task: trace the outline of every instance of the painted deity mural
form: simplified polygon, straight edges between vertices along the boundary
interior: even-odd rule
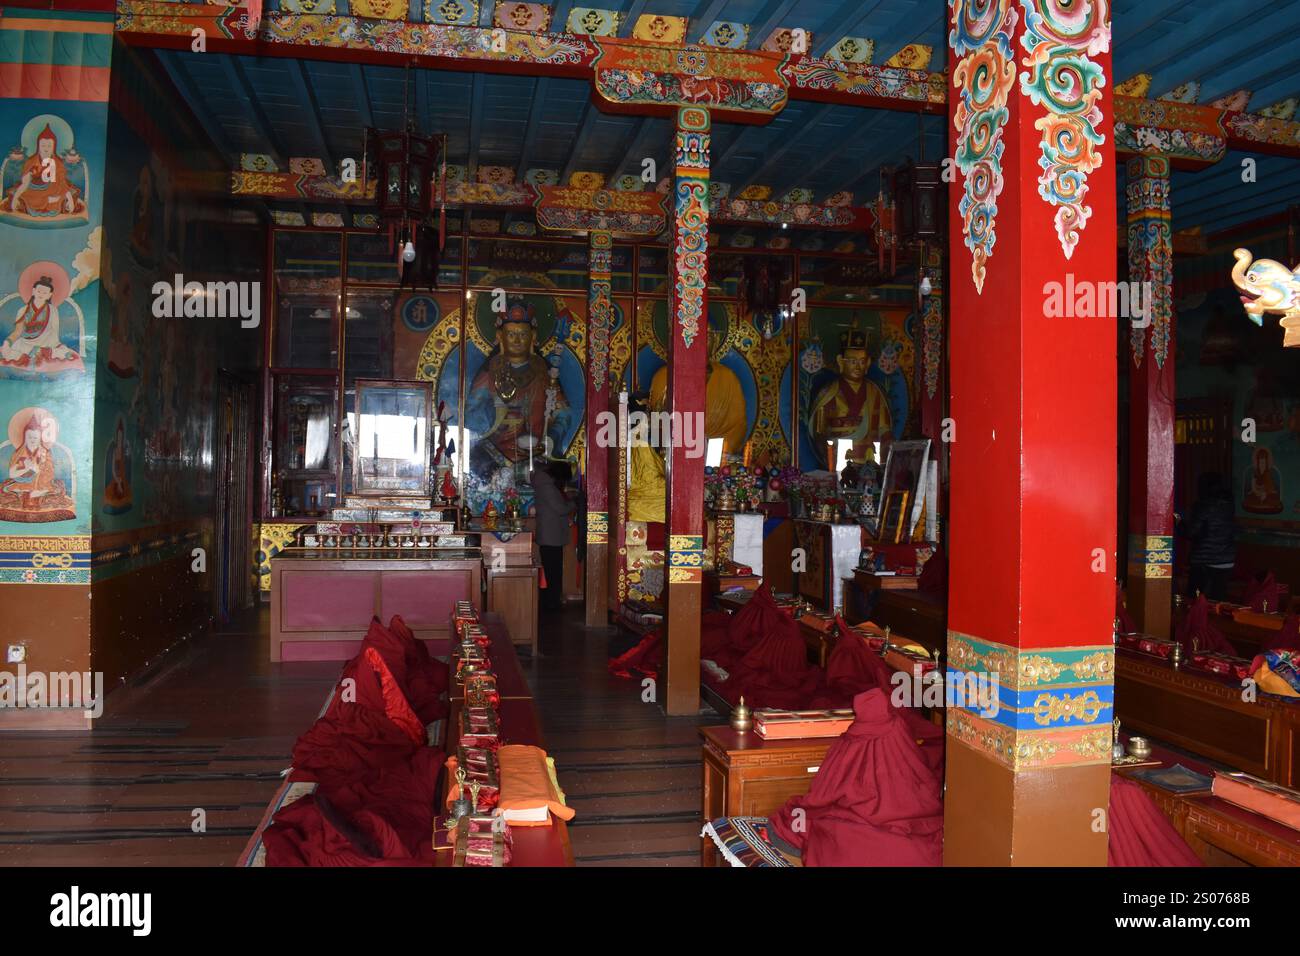
[[[167,200],[160,198],[173,173],[117,112],[110,114],[110,137],[113,144],[111,182],[128,184],[105,195],[105,215],[113,225],[102,260],[106,336],[96,397],[96,447],[105,451],[96,461],[98,501],[94,510],[97,529],[122,531],[182,520],[188,515],[203,513],[214,486],[210,468],[203,465],[212,459],[219,320],[183,319],[155,315],[153,284],[198,269],[184,236],[168,237],[169,230],[181,228],[167,210],[175,200],[167,189]],[[230,338],[239,335],[238,323],[231,323]]]
[[[914,401],[909,383],[913,380],[915,348],[901,312],[862,312],[815,306],[801,321],[798,405],[800,411],[799,464],[804,472],[835,467],[840,441],[850,441],[849,459],[861,463],[876,461],[890,441],[904,436]]]
[[[709,364],[706,382],[706,433],[711,437],[723,439],[725,454],[748,456],[753,464],[784,463],[789,460],[790,428],[788,405],[781,400],[788,389],[789,331],[772,330],[771,337],[763,335],[750,321],[741,318],[734,304],[711,299],[708,303]],[[637,347],[635,359],[636,393],[645,395],[652,406],[660,404],[667,387],[668,329],[668,302],[661,300],[641,303],[637,324]]]
[[[97,183],[102,179],[106,152],[106,103],[0,98],[0,128],[8,132],[9,145],[0,162],[0,424],[5,428],[0,453],[0,536],[88,535],[93,511],[93,437],[92,416],[100,279],[101,211]],[[61,581],[84,584],[88,570],[65,571]]]
[[[0,446],[0,458],[6,465],[5,479],[0,482],[0,520],[25,523],[75,520],[76,478],[71,452],[58,441],[59,424],[54,415],[44,408],[23,408],[9,420],[6,442]]]
[[[515,499],[526,515],[532,511],[532,493],[528,479],[534,464],[548,458],[570,459],[579,467],[583,461],[585,402],[585,302],[560,295],[507,292],[502,303],[486,291],[471,293],[462,315],[453,297],[412,296],[396,309],[407,332],[429,328],[415,363],[415,378],[435,381],[435,393],[454,444],[453,455],[465,500],[477,515],[491,503],[498,512]],[[401,351],[408,336],[400,330],[395,342],[397,370],[408,367]],[[493,278],[504,291],[516,284],[503,276]],[[505,306],[494,312],[493,304]]]
[[[89,222],[87,199],[89,171],[85,160],[78,151],[72,128],[62,117],[52,114],[42,114],[32,118],[24,125],[19,140],[0,163],[0,186],[3,190],[3,199],[0,203],[0,220],[31,228],[81,227]]]

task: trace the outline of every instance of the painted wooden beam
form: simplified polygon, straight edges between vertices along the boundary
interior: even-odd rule
[[[1162,101],[1114,96],[1114,118],[1116,123],[1150,130],[1155,134],[1177,134],[1180,141],[1203,146],[1208,157],[1215,138],[1220,139],[1227,148],[1300,157],[1300,121],[1275,119],[1238,111],[1231,111],[1207,105],[1167,103]],[[1117,147],[1123,150],[1121,132],[1117,129]],[[1213,161],[1223,157],[1221,148]],[[1157,141],[1150,148],[1162,148]]]
[[[260,55],[317,58],[392,64],[417,56],[423,65],[465,72],[506,72],[591,79],[598,46],[590,38],[557,33],[535,34],[506,31],[506,51],[492,50],[491,32],[483,28],[450,28],[437,25],[366,21],[350,17],[323,17],[274,13],[264,17],[256,37],[244,36],[239,9],[193,4],[161,3],[150,0],[120,0],[116,25],[118,34],[129,44],[188,50],[195,26],[208,30],[208,51],[234,53],[255,51]],[[944,73],[838,63],[809,57],[792,57],[780,71],[791,98],[882,108],[943,112],[949,95]],[[1156,128],[1199,133],[1221,120],[1228,143],[1250,149],[1300,156],[1300,124],[1201,107],[1208,112],[1191,117],[1170,108],[1179,104],[1162,104],[1116,96],[1116,110],[1122,110],[1126,99],[1135,104],[1152,103],[1143,118]],[[655,109],[630,105],[631,112],[651,113]],[[753,121],[762,122],[771,117],[753,116]]]

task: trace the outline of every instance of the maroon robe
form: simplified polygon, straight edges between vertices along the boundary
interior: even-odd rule
[[[770,819],[775,834],[801,850],[805,866],[937,866],[942,864],[942,777],[917,743],[913,723],[891,706],[887,694],[877,689],[860,694],[854,701],[855,721],[830,747],[807,795],[793,797]]]

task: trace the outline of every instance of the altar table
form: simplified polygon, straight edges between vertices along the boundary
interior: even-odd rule
[[[301,549],[282,553],[271,559],[270,660],[347,660],[357,653],[373,616],[385,622],[394,614],[401,615],[418,639],[447,638],[451,611],[457,601],[468,600],[481,609],[482,583],[482,560],[478,550],[432,550]]]
[[[485,625],[493,641],[488,652],[498,679],[498,690],[502,697],[498,707],[500,738],[501,744],[525,744],[545,748],[533,699],[525,682],[522,689],[528,696],[507,696],[506,690],[516,689],[511,673],[522,675],[509,634],[501,624],[488,618]],[[566,822],[552,816],[552,825],[537,827],[512,826],[510,831],[513,840],[511,867],[561,867],[575,865]],[[457,749],[460,712],[464,705],[463,690],[454,681],[449,693],[450,708],[445,752],[454,755]],[[448,867],[452,865],[453,852],[445,850],[435,853],[435,867]],[[447,784],[444,778],[439,792],[445,793]]]

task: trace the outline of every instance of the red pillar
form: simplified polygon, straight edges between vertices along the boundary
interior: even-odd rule
[[[585,622],[588,627],[608,625],[608,479],[609,453],[607,448],[599,447],[597,437],[606,431],[599,427],[600,421],[606,418],[611,408],[609,362],[612,309],[611,288],[612,237],[608,232],[592,231],[589,236],[589,274],[586,405],[587,409],[587,470],[585,480],[587,520],[585,579]]]
[[[1150,301],[1142,300],[1148,314],[1131,326],[1129,356],[1129,517],[1127,605],[1142,631],[1165,638],[1171,634],[1173,531],[1175,385],[1173,353],[1174,316],[1172,306],[1173,256],[1171,229],[1168,156],[1140,154],[1127,160],[1127,198],[1129,278],[1136,283],[1149,283]]]
[[[1114,317],[1054,317],[1050,294],[1091,288],[1116,279],[1116,172],[1112,124],[1108,13],[1096,3],[1076,5],[1065,22],[1047,0],[955,1],[949,37],[951,144],[958,172],[950,204],[950,414],[956,430],[950,449],[950,589],[948,649],[948,684],[997,678],[998,707],[948,705],[944,861],[953,865],[1105,865],[1114,664],[1112,633],[1116,531],[1116,330]]]
[[[702,439],[708,344],[706,296],[707,276],[710,115],[703,107],[683,107],[678,110],[673,171],[674,202],[670,340],[668,352],[668,407],[675,420],[698,415],[697,429]],[[704,543],[703,485],[704,456],[680,440],[674,440],[666,456],[667,487],[666,622],[665,686],[662,700],[667,714],[682,715],[699,713],[700,628]]]

